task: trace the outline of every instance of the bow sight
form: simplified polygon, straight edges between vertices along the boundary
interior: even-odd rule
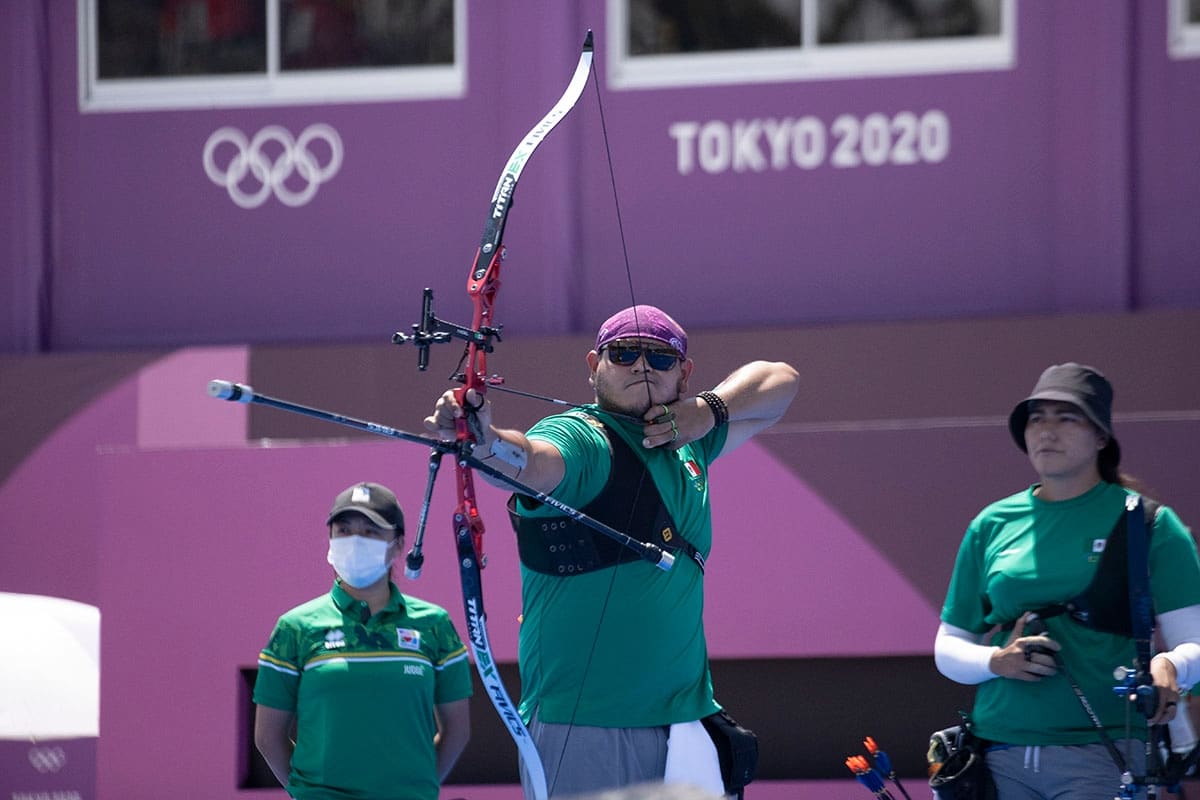
[[[1153,685],[1151,677],[1148,672],[1119,665],[1113,672],[1114,679],[1120,681],[1112,689],[1119,696],[1126,699],[1133,705],[1134,709],[1144,717],[1150,719],[1156,715],[1159,701],[1158,689]]]
[[[478,330],[465,326],[438,319],[433,312],[433,290],[425,287],[422,296],[421,322],[411,326],[413,333],[407,335],[398,331],[392,335],[392,342],[398,346],[411,341],[418,350],[418,370],[423,371],[427,370],[429,359],[429,347],[433,344],[443,344],[455,339],[460,339],[486,353],[493,352],[494,348],[491,340],[502,341],[501,335],[502,325],[492,326],[481,325]],[[462,379],[461,375],[455,378]]]

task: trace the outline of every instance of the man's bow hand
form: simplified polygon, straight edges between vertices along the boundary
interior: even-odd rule
[[[458,437],[457,424],[460,419],[466,418],[469,430],[478,446],[483,444],[487,433],[491,428],[492,409],[489,401],[473,389],[468,389],[463,397],[464,402],[460,403],[457,396],[458,390],[451,389],[443,393],[436,402],[434,412],[424,419],[424,427],[442,441],[452,441]]]

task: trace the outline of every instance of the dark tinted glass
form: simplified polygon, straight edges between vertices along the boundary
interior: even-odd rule
[[[251,0],[97,0],[98,77],[109,79],[264,72],[266,68],[265,2]]]
[[[753,49],[796,46],[801,42],[801,0],[638,0],[629,0],[629,54],[640,55]]]
[[[330,69],[353,67],[386,67],[443,64],[452,64],[454,59],[454,5],[452,0],[280,0],[281,50],[281,68],[287,70]]]
[[[1001,0],[819,0],[819,39],[821,44],[853,43],[992,35],[999,35]]]

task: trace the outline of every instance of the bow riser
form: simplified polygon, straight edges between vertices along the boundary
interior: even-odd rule
[[[493,329],[490,323],[494,318],[494,307],[496,296],[501,285],[500,274],[504,251],[500,248],[487,261],[487,266],[480,270],[478,265],[482,258],[482,254],[477,255],[477,267],[472,273],[468,281],[467,290],[473,306],[472,328],[476,331],[488,333],[484,343],[490,348],[490,335],[498,335],[498,329]],[[486,349],[476,342],[469,342],[466,357],[466,382],[458,399],[460,403],[464,398],[466,389],[474,388],[482,391],[486,385],[487,370],[486,365]]]
[[[485,526],[478,511],[472,473],[468,468],[456,467],[456,481],[459,501],[454,514],[454,523],[457,537],[464,529],[469,533],[475,556],[481,569],[486,566],[486,558],[483,553],[483,538],[485,531]]]

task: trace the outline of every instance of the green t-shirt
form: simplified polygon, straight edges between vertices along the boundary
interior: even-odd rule
[[[541,722],[609,727],[649,727],[699,719],[720,709],[714,701],[703,624],[703,573],[694,561],[680,552],[672,569],[665,572],[642,559],[566,578],[546,575],[522,567],[523,619],[520,631],[519,656],[522,685],[521,715],[528,722],[535,709]],[[604,418],[642,458],[678,530],[706,559],[713,543],[707,469],[725,443],[725,425],[678,450],[641,447],[641,424],[612,417],[589,405],[585,412],[570,412],[541,420],[528,433],[529,438],[549,442],[561,452],[567,470],[553,497],[579,509],[600,493],[608,478],[611,460],[607,438],[594,417]],[[555,512],[545,507],[525,512],[533,516]]]
[[[304,800],[371,798],[375,800],[437,800],[439,785],[436,763],[434,706],[470,697],[472,690],[467,652],[444,608],[401,593],[393,583],[388,606],[369,618],[366,604],[353,598],[336,581],[331,592],[290,610],[279,619],[265,649],[261,652],[253,702],[297,714],[297,737],[287,789],[292,796]]]
[[[1086,588],[1095,572],[1107,539],[1122,512],[1129,491],[1118,485],[1102,482],[1082,496],[1059,502],[1046,502],[1033,495],[1034,487],[988,506],[969,525],[961,545],[941,617],[947,623],[980,634],[1013,621],[1025,612],[1068,600]],[[1057,675],[1034,683],[995,677],[978,686],[973,716],[979,735],[984,739],[1016,745],[1061,745],[1099,742],[1098,734],[1061,671]],[[1061,654],[1066,667],[1112,736],[1124,736],[1127,702],[1114,692],[1113,668],[1133,664],[1134,646],[1130,638],[1091,630],[1062,615],[1045,620],[1049,636],[1062,645]],[[1172,510],[1163,505],[1154,523],[1149,556],[1152,594],[1157,614],[1200,603],[1200,562],[1190,533]],[[1133,735],[1145,737],[1144,719],[1134,713]],[[993,632],[991,644],[1003,646],[1010,632]]]

